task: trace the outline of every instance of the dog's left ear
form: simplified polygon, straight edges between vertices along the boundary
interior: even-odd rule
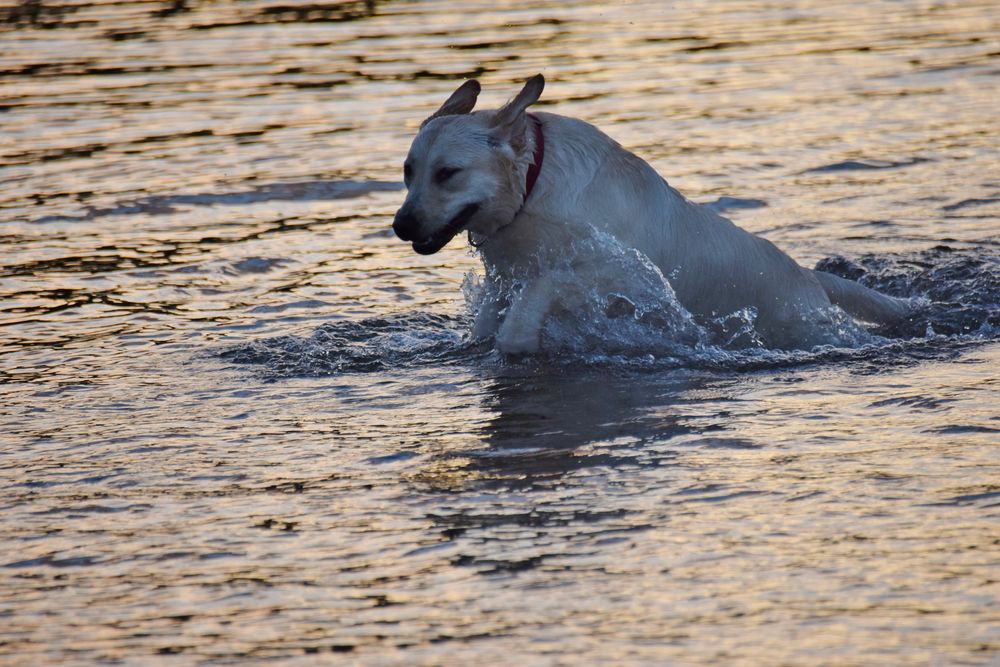
[[[472,79],[464,82],[444,103],[437,111],[422,122],[421,129],[432,120],[441,116],[467,114],[471,112],[475,105],[479,94],[481,90],[481,86],[477,80]]]
[[[492,121],[492,127],[498,132],[504,134],[508,138],[512,139],[521,135],[516,130],[523,125],[525,110],[539,99],[544,89],[545,81],[542,74],[538,74],[528,80],[517,96],[498,111]]]

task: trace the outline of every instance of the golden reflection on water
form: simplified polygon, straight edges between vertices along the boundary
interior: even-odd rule
[[[969,320],[996,323],[995,255],[1000,192],[996,103],[1000,19],[993,2],[692,2],[688,3],[384,2],[276,9],[267,2],[58,5],[46,2],[2,9],[0,173],[0,477],[4,555],[0,565],[0,664],[188,663],[524,664],[995,664],[999,654],[997,345],[944,334],[910,350],[699,368],[504,364],[481,351],[438,353],[435,344],[460,348],[463,279],[479,262],[458,243],[433,257],[416,256],[388,230],[401,196],[400,162],[419,123],[464,76],[479,76],[486,106],[504,102],[527,75],[546,73],[545,109],[594,121],[698,202],[730,197],[744,204],[726,213],[808,264],[837,253],[853,259],[868,253],[899,271],[924,269],[982,309]],[[235,366],[218,352],[261,341],[259,366]],[[428,345],[429,363],[391,356],[407,346]],[[402,313],[409,326],[380,338],[372,331]]]

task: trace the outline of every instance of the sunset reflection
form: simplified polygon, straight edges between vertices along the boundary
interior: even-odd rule
[[[0,438],[3,552],[0,568],[0,664],[663,665],[997,664],[1000,659],[998,384],[1000,313],[997,6],[990,1],[894,2],[527,2],[133,2],[80,4],[11,0],[0,8],[0,184]],[[392,216],[403,200],[402,161],[418,126],[464,78],[481,80],[480,107],[495,108],[538,71],[549,81],[538,109],[585,119],[648,161],[677,189],[779,245],[806,267],[818,263],[915,301],[921,309],[909,328],[856,346],[785,352],[704,337],[686,350],[620,345],[515,359],[469,336],[480,261],[461,235],[437,255],[421,256],[391,234]],[[602,321],[578,341],[629,330]],[[722,315],[697,325],[737,339]]]

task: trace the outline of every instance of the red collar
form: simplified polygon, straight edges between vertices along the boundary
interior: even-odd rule
[[[545,147],[541,121],[535,116],[531,114],[527,114],[533,124],[535,137],[535,145],[532,164],[529,167],[526,178],[526,186],[524,200],[526,201],[530,195],[536,182],[540,172],[544,158],[544,153]]]

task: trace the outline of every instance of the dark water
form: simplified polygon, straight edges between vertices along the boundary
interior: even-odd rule
[[[747,664],[1000,664],[1000,160],[996,89],[1000,74],[1000,15],[993,2],[562,3],[558,2],[134,3],[42,3],[0,4],[0,483],[0,664]],[[419,257],[390,234],[391,215],[402,200],[399,165],[418,123],[466,76],[480,76],[486,106],[500,104],[527,75],[546,73],[545,109],[590,120],[651,162],[675,186],[784,248],[797,259],[914,301],[917,315],[897,330],[859,334],[851,346],[791,353],[758,348],[745,316],[704,323],[697,344],[666,344],[650,317],[549,323],[550,354],[511,360],[468,338],[467,294],[475,295],[477,258],[457,241],[437,256]]]

